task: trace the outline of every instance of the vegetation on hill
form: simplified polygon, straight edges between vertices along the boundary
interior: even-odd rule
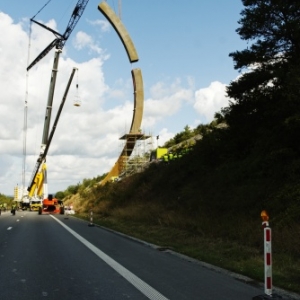
[[[237,32],[243,39],[249,41],[247,49],[231,53],[236,68],[242,72],[239,79],[230,83],[227,90],[228,95],[231,99],[230,105],[216,114],[216,120],[210,125],[201,125],[195,130],[185,127],[183,131],[166,143],[165,147],[170,147],[196,134],[201,134],[203,138],[197,142],[192,151],[181,158],[168,164],[152,162],[144,172],[134,174],[117,183],[108,183],[103,187],[95,184],[89,188],[79,185],[75,196],[68,195],[66,202],[72,202],[78,213],[85,214],[92,208],[97,222],[116,229],[179,251],[200,259],[225,267],[263,281],[263,248],[260,212],[266,209],[269,213],[273,236],[274,284],[300,293],[300,260],[299,256],[300,242],[300,145],[298,139],[300,127],[300,2],[296,0],[291,1],[273,0],[243,0],[244,7]],[[219,129],[219,123],[228,125]]]
[[[69,196],[74,195],[81,192],[82,191],[88,189],[92,187],[96,184],[100,182],[104,177],[105,179],[106,174],[103,174],[103,175],[95,177],[91,179],[83,179],[81,184],[80,182],[76,185],[72,185],[68,187],[65,191],[59,191],[55,193],[55,197],[58,199],[63,199]]]
[[[7,196],[3,194],[0,193],[0,207],[2,204],[2,207],[10,207],[12,203],[13,197]]]

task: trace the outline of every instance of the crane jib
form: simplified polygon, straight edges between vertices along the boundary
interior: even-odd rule
[[[32,18],[31,21],[39,25],[53,33],[57,38],[39,54],[35,60],[27,67],[27,71],[28,71],[39,61],[45,56],[55,47],[62,50],[67,40],[68,39],[79,20],[83,13],[89,0],[79,0],[76,5],[74,9],[71,17],[69,21],[66,29],[63,35],[46,26],[36,21]]]
[[[42,163],[46,161],[46,157],[53,137],[60,117],[60,115],[64,106],[68,93],[70,87],[75,73],[77,69],[78,68],[73,68],[73,69],[68,82],[64,93],[63,98],[59,107],[54,123],[45,148],[44,152],[40,154],[39,158],[37,160],[31,179],[30,184],[27,190],[31,192],[32,187],[34,186],[36,177],[42,164]]]

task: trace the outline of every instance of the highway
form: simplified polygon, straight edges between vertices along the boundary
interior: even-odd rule
[[[157,300],[199,300],[231,300],[235,299],[248,300],[255,296],[263,294],[263,287],[236,278],[225,272],[213,269],[169,251],[163,251],[155,246],[132,239],[97,226],[89,227],[88,223],[70,216],[69,218],[63,215],[39,215],[35,212],[26,212],[18,211],[14,217],[7,211],[0,216],[0,261],[1,265],[0,286],[1,300],[36,299],[55,299],[90,300],[94,299],[113,300],[127,299],[136,300],[150,299]]]

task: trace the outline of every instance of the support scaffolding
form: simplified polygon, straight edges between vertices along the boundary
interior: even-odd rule
[[[134,97],[134,105],[132,121],[130,128],[129,133],[120,138],[126,141],[124,148],[123,148],[119,157],[107,176],[99,184],[104,185],[108,181],[118,179],[121,174],[127,171],[130,157],[135,147],[135,143],[140,140],[145,140],[146,136],[140,132],[143,114],[144,100],[144,92],[142,74],[141,70],[138,67],[131,70],[133,83]],[[106,2],[101,2],[98,7],[99,11],[106,17],[117,33],[127,53],[129,61],[133,63],[139,60],[137,52],[129,34],[120,19],[108,5]]]
[[[125,141],[125,144],[121,155],[121,159],[119,163],[119,178],[133,173],[142,171],[145,164],[149,161],[149,157],[147,157],[147,145],[148,141],[151,137],[151,135],[146,135],[143,133],[128,133],[130,134],[125,134],[119,139]]]

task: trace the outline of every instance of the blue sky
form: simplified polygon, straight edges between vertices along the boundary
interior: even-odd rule
[[[60,59],[52,116],[53,121],[72,68],[76,66],[79,70],[75,77],[71,89],[48,154],[48,175],[50,191],[64,190],[70,185],[76,184],[86,178],[91,178],[109,171],[121,151],[122,143],[118,138],[128,131],[131,123],[133,104],[131,69],[140,68],[143,74],[145,101],[142,129],[147,135],[160,136],[159,143],[162,144],[179,132],[187,125],[192,128],[212,121],[214,113],[229,103],[225,95],[226,85],[239,76],[228,53],[246,48],[246,42],[241,40],[236,32],[241,11],[243,7],[240,0],[221,1],[217,0],[192,0],[188,1],[170,0],[121,0],[121,12],[118,8],[119,0],[107,0],[108,5],[121,17],[122,22],[131,36],[139,56],[139,62],[130,64],[125,50],[116,33],[96,7],[101,2],[90,0],[82,16],[66,44]],[[21,186],[24,106],[26,91],[28,92],[28,116],[26,174],[25,186],[27,186],[39,152],[54,52],[50,53],[28,72],[28,84],[26,88],[26,69],[29,52],[31,61],[54,39],[53,34],[33,23],[29,49],[29,21],[48,1],[30,0],[24,5],[16,0],[2,1],[0,7],[0,29],[3,34],[0,43],[0,62],[2,91],[0,133],[0,193],[12,194],[13,188],[17,183]],[[63,33],[78,0],[53,0],[34,18],[59,32]],[[75,108],[72,103],[77,94],[83,103],[80,108]],[[158,142],[154,139],[151,146],[155,148]],[[80,84],[77,92],[75,88],[76,83]],[[143,151],[150,150],[145,145]]]

